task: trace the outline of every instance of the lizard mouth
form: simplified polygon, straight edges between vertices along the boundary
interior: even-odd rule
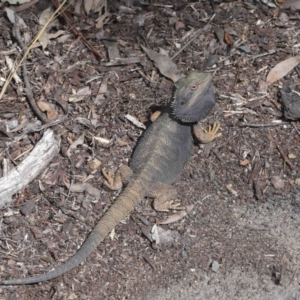
[[[205,118],[207,116],[211,109],[206,109],[204,112],[202,109],[201,115],[199,118],[199,114],[193,114],[182,112],[184,111],[179,112],[175,110],[173,111],[173,115],[174,115],[177,120],[178,118],[181,122],[188,123],[193,123]]]

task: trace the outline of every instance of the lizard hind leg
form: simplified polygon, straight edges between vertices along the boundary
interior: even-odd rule
[[[173,199],[177,198],[177,191],[173,186],[166,184],[162,183],[158,183],[149,191],[147,196],[154,198],[153,205],[154,209],[157,211],[167,212],[171,209],[175,209],[180,210],[184,209],[184,207],[182,207],[180,203],[174,203]]]
[[[104,181],[104,185],[108,188],[112,190],[118,190],[120,189],[129,182],[129,180],[133,173],[131,169],[131,168],[126,165],[121,165],[115,173],[114,176],[111,171],[104,168],[102,169],[102,173],[106,180]]]

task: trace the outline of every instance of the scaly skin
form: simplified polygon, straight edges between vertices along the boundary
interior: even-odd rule
[[[190,159],[193,140],[191,127],[195,122],[200,120],[207,116],[214,104],[211,79],[210,75],[198,73],[200,74],[193,74],[181,79],[175,84],[176,88],[173,101],[166,111],[145,131],[135,150],[130,164],[133,174],[127,186],[123,191],[115,202],[99,221],[77,253],[64,264],[49,272],[39,276],[34,277],[9,280],[4,280],[0,282],[1,285],[13,285],[32,284],[52,279],[65,273],[80,264],[115,227],[119,223],[128,216],[140,200],[156,188],[156,184],[172,184],[181,173],[186,163]],[[192,123],[182,123],[181,120]]]

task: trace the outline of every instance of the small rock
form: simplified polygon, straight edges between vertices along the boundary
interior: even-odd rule
[[[217,272],[219,270],[220,264],[216,261],[214,260],[212,263],[211,268],[213,272]]]
[[[64,223],[62,227],[62,231],[66,233],[69,233],[73,227],[73,223],[71,221],[68,221],[64,222]]]
[[[271,180],[271,182],[275,189],[280,189],[284,188],[284,184],[285,186],[284,181],[279,177],[281,176],[274,176]]]
[[[288,156],[289,159],[295,159],[296,157],[296,155],[292,153],[289,153]]]
[[[36,239],[40,239],[43,235],[43,233],[38,226],[33,226],[30,228],[33,234]]]
[[[30,214],[31,213],[35,210],[35,202],[33,200],[29,200],[28,202],[27,200],[23,206],[21,206],[20,211],[24,216],[25,214],[25,216]]]
[[[183,249],[180,253],[180,254],[182,258],[187,258],[188,257],[187,253],[185,249]]]
[[[212,67],[217,63],[218,63],[219,59],[219,55],[211,55],[209,58],[204,61],[203,67],[204,69]]]
[[[238,49],[243,52],[248,53],[252,52],[251,51],[250,47],[246,45],[242,45],[244,46],[239,46]]]
[[[297,185],[300,185],[300,178],[297,178],[295,181],[296,186]]]

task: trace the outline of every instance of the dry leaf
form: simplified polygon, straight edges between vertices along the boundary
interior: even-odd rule
[[[71,184],[65,181],[64,182],[65,186],[70,190],[70,192],[80,193],[85,192],[92,196],[97,200],[99,199],[101,195],[101,191],[90,184],[88,183],[75,183]]]
[[[12,24],[15,24],[15,11],[8,8],[5,8],[6,14],[9,20]]]
[[[76,94],[75,94],[71,96],[70,97],[68,101],[71,102],[78,102],[82,100],[87,96],[90,96],[91,95],[91,91],[89,87],[87,87],[89,86],[85,87],[77,91]]]
[[[41,45],[43,50],[45,50],[47,47],[49,40],[48,34],[45,30],[39,37],[39,40],[38,38],[40,45]]]
[[[297,158],[296,157],[296,155],[292,153],[290,153],[289,155],[288,153],[288,158],[293,159]]]
[[[50,7],[42,11],[42,12],[39,18],[39,25],[43,27],[48,21],[51,18],[55,11]],[[57,27],[59,24],[59,23],[58,19],[54,19],[47,27],[47,31],[51,31],[49,30],[53,28],[53,27]]]
[[[283,2],[281,2],[281,7],[285,9],[290,8],[296,9],[300,9],[300,0],[287,0]],[[278,2],[280,3],[279,0]]]
[[[286,75],[298,65],[300,61],[300,56],[294,56],[296,57],[291,57],[279,63],[273,68],[272,68],[267,76],[267,80],[266,78],[267,83],[273,83],[278,80],[282,78]]]
[[[84,3],[84,8],[86,12],[87,16],[88,15],[93,6],[93,2],[95,1],[91,0],[85,0]]]
[[[194,207],[194,205],[190,205],[186,207],[186,210],[181,210],[183,211],[178,212],[167,217],[166,219],[162,220],[158,220],[157,223],[161,225],[169,224],[172,223],[176,222],[181,219],[185,217]]]
[[[45,101],[39,101],[41,100],[37,101],[37,104],[41,111],[42,111],[47,113],[47,117],[49,120],[53,120],[56,119],[57,115],[57,114],[53,105]]]
[[[5,60],[8,66],[9,70],[13,70],[14,68],[14,64],[12,60],[9,56],[5,56]],[[13,77],[15,81],[17,84],[21,82],[22,82],[22,81],[18,75],[17,76],[17,72]]]
[[[32,1],[30,0],[1,0],[1,2],[7,2],[12,5],[19,4],[21,4],[26,3]]]
[[[175,29],[177,32],[180,28],[181,29],[185,27],[185,24],[183,22],[179,21],[178,20],[175,24]]]
[[[154,63],[155,65],[159,70],[161,74],[170,79],[174,82],[178,81],[179,79],[183,77],[183,76],[179,71],[176,64],[173,62],[164,49],[160,49],[160,54],[155,51],[142,46],[143,49],[149,57]]]
[[[232,184],[230,183],[231,184],[227,184],[226,187],[227,189],[232,195],[237,196],[238,196],[238,194],[236,190],[234,190]]]
[[[272,176],[271,182],[275,189],[283,189],[285,184],[283,180],[279,177],[281,176],[274,176],[273,178]]]
[[[143,129],[146,129],[146,126],[142,123],[139,121],[134,117],[128,114],[126,115],[125,116],[126,120],[127,119],[136,126]]]
[[[81,136],[71,144],[69,148],[66,152],[66,154],[69,158],[71,154],[71,151],[76,149],[78,145],[82,145],[84,143],[84,139],[85,135],[83,134],[81,134]]]
[[[240,161],[240,165],[242,166],[246,166],[251,162],[247,159],[242,160],[244,161]]]
[[[142,226],[141,228],[143,233],[151,242],[155,242],[157,244],[167,243],[172,242],[170,243],[177,241],[181,238],[180,234],[176,231],[169,230],[165,230],[161,227],[160,227],[155,224],[156,225],[150,226]]]
[[[231,45],[233,44],[233,39],[231,35],[227,32],[225,32],[224,36],[224,40],[226,44]]]

